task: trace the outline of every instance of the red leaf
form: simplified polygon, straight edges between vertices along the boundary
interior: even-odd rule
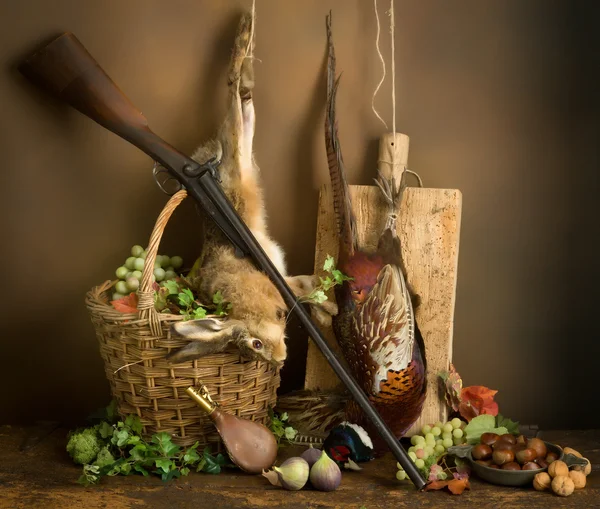
[[[116,310],[122,313],[137,313],[138,311],[137,306],[138,302],[138,298],[137,293],[133,292],[128,295],[116,300],[111,301],[111,303]]]
[[[454,479],[447,481],[434,481],[427,484],[424,490],[426,491],[443,489],[447,487],[452,494],[456,495],[460,495],[466,489],[470,489],[470,485],[468,479]]]
[[[428,483],[423,491],[439,490],[444,488],[448,485],[450,481],[443,481],[437,480]]]
[[[462,389],[461,392],[459,411],[462,416],[469,422],[475,417],[482,414],[487,414],[495,416],[498,414],[498,404],[493,400],[498,391],[482,386],[471,386]]]
[[[460,495],[466,489],[470,489],[470,485],[468,479],[455,479],[448,482],[448,488],[452,494],[456,495]]]

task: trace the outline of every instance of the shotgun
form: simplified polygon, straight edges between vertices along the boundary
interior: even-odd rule
[[[151,130],[145,117],[128,99],[72,33],[64,33],[34,54],[19,66],[20,72],[32,81],[47,89],[88,117],[140,149],[165,168],[222,230],[241,255],[251,257],[256,265],[267,274],[281,294],[284,300],[317,345],[336,374],[348,389],[365,414],[371,421],[417,488],[422,489],[426,484],[422,476],[401,445],[372,405],[361,388],[332,351],[304,307],[296,305],[296,297],[285,281],[230,203],[219,186],[216,168],[211,161],[202,165],[175,149]]]

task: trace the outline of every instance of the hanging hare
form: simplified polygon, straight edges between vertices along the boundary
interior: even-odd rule
[[[226,318],[210,318],[178,322],[172,328],[176,334],[193,340],[187,345],[167,357],[170,362],[179,363],[224,350],[232,342],[247,356],[258,357],[279,365],[286,359],[285,331],[287,307],[277,289],[266,275],[255,267],[250,259],[236,257],[233,246],[212,221],[206,221],[203,250],[190,275],[201,300],[210,302],[215,292],[220,291],[225,301],[232,305]],[[228,109],[225,120],[217,136],[197,149],[192,157],[201,164],[213,159],[219,162],[219,176],[223,191],[297,297],[308,296],[318,283],[317,276],[287,276],[283,250],[268,234],[263,196],[259,180],[259,169],[255,163],[252,152],[255,123],[255,114],[252,96],[254,77],[251,51],[252,16],[243,15],[239,25],[228,76]],[[337,311],[335,303],[327,301],[321,304],[312,304],[317,320],[326,324]]]

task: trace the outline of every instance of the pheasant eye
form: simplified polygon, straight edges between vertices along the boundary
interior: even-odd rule
[[[252,343],[252,345],[255,350],[259,350],[262,349],[263,344],[262,343],[260,340],[256,339],[254,339]]]

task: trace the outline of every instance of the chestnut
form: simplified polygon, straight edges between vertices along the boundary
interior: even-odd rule
[[[544,458],[538,458],[534,461],[539,465],[540,468],[547,468],[549,464]]]
[[[490,459],[486,460],[476,460],[476,463],[480,464],[480,465],[488,467],[492,466],[492,460],[488,460]]]
[[[517,443],[517,440],[514,435],[513,435],[509,433],[505,433],[507,434],[500,435],[499,441],[500,440],[502,440],[509,443],[513,444],[513,445]]]
[[[537,457],[546,457],[547,453],[547,449],[546,445],[541,439],[537,438],[531,438],[528,442],[528,448],[534,449],[537,453]]]
[[[531,461],[524,464],[523,463],[522,470],[536,470],[541,469],[540,465],[534,462]]]
[[[492,448],[488,445],[480,444],[472,448],[471,455],[477,460],[484,460],[492,457]]]
[[[481,443],[489,446],[493,446],[497,441],[499,439],[499,435],[495,433],[491,433],[487,432],[482,434],[480,439]]]
[[[501,468],[497,465],[492,463],[493,464],[489,465],[489,468],[498,469],[499,469]]]
[[[513,451],[504,449],[506,450],[495,450],[493,453],[493,459],[494,463],[501,466],[507,463],[514,462],[514,455]]]
[[[524,435],[519,435],[516,439],[516,444],[518,445],[527,446],[527,437]]]
[[[510,462],[505,464],[500,467],[504,470],[521,470],[521,466],[518,463],[514,462]]]
[[[510,450],[514,452],[514,450],[516,447],[516,445],[510,443],[503,440],[497,440],[492,447],[495,450]]]
[[[524,464],[532,461],[536,459],[537,455],[536,451],[531,448],[528,448],[517,451],[515,455],[516,459],[520,464]]]
[[[558,459],[558,454],[554,452],[550,452],[546,454],[545,461],[549,464]]]

